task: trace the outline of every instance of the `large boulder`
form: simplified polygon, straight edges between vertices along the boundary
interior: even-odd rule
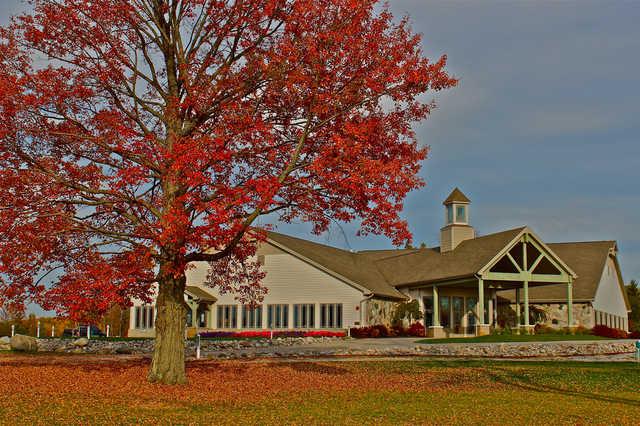
[[[35,352],[38,350],[37,339],[33,337],[17,334],[10,338],[10,345],[12,350],[18,351],[31,352]]]
[[[0,337],[0,351],[7,351],[11,350],[10,342],[10,338],[6,336],[2,336],[4,337]]]
[[[88,339],[83,337],[84,338],[79,338],[74,341],[73,344],[74,346],[79,347],[84,347],[88,345],[89,344],[89,340]]]

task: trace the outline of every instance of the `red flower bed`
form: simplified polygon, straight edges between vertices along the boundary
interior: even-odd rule
[[[597,325],[591,329],[591,333],[594,335],[608,338],[617,339],[624,339],[630,337],[628,333],[623,330],[613,328],[602,325]]]
[[[215,331],[199,333],[202,338],[272,338],[272,331],[255,330],[255,331]],[[346,333],[342,331],[333,331],[317,330],[309,331],[282,330],[278,331],[273,331],[273,338],[294,337],[345,337]]]

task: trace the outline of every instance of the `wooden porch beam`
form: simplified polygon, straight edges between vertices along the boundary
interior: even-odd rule
[[[507,256],[512,263],[515,267],[518,270],[516,271],[522,272],[523,270],[517,263],[514,258],[513,258],[509,252],[508,251]]]

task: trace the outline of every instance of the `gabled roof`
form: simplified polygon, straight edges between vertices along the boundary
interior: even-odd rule
[[[472,277],[524,231],[526,226],[514,229],[492,234],[464,241],[451,251],[440,253],[439,248],[431,249],[423,249],[386,258],[376,261],[376,265],[390,283],[395,286],[401,286]]]
[[[577,301],[591,301],[595,299],[596,292],[609,255],[616,246],[616,241],[596,241],[594,242],[583,242],[551,243],[547,245],[576,272],[578,276],[573,283],[573,298]],[[564,301],[567,297],[567,289],[565,284],[535,287],[529,288],[529,298],[531,302]],[[511,290],[499,292],[499,296],[515,302],[515,292]]]
[[[298,238],[274,232],[267,232],[268,241],[275,243],[283,249],[306,260],[314,263],[325,269],[325,271],[335,277],[358,287],[366,293],[370,293],[380,296],[406,300],[406,296],[387,283],[384,277],[373,265],[367,257],[344,250]]]
[[[464,279],[471,279],[525,233],[535,236],[528,227],[521,227],[464,241],[452,251],[441,253],[439,248],[380,250],[353,252],[274,232],[267,232],[268,241],[286,251],[324,270],[335,277],[367,293],[382,297],[401,299],[406,298],[397,288],[415,285]],[[615,249],[615,241],[546,244],[550,254],[561,261],[571,275],[577,276],[574,281],[574,301],[593,300],[609,253]],[[530,301],[566,300],[566,284],[555,284],[529,288]],[[514,290],[499,292],[500,297],[515,299]]]
[[[470,203],[469,199],[460,189],[456,187],[452,192],[445,200],[443,203],[445,205],[450,204],[455,202],[466,203]]]
[[[378,296],[397,298],[407,298],[396,287],[422,283],[467,277],[471,278],[498,253],[524,231],[526,227],[511,230],[480,237],[462,242],[455,250],[441,254],[439,249],[407,249],[352,252],[298,238],[274,232],[267,232],[268,240],[286,250],[318,265],[337,278],[344,279]]]

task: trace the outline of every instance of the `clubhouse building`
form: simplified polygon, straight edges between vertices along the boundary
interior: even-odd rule
[[[201,261],[188,271],[185,299],[190,309],[186,325],[201,330],[230,330],[337,329],[390,323],[394,308],[402,301],[417,300],[424,315],[423,322],[430,337],[486,335],[495,327],[531,329],[537,322],[556,327],[592,327],[599,324],[628,331],[629,306],[617,258],[617,247],[615,241],[545,243],[527,226],[479,237],[469,222],[470,201],[457,187],[445,201],[445,225],[441,230],[440,247],[385,250],[349,251],[270,231],[258,250],[258,259],[266,273],[263,285],[269,290],[261,306],[254,308],[238,304],[233,294],[222,294],[204,285],[208,264]],[[154,336],[155,306],[136,303],[131,309],[129,337]]]

